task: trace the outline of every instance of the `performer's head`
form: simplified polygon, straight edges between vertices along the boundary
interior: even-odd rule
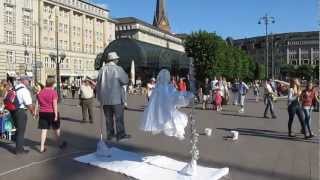
[[[169,84],[170,82],[170,72],[166,69],[162,69],[159,73],[157,78],[157,82],[160,84]]]

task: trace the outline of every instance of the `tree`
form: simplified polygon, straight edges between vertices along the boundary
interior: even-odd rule
[[[280,69],[280,73],[282,76],[282,78],[291,77],[297,76],[295,75],[297,74],[296,71],[295,66],[291,64],[284,64],[282,65],[281,65]]]
[[[303,64],[305,65],[301,65],[297,68],[296,72],[297,76],[301,78],[306,80],[310,80],[312,78],[313,72],[313,68],[312,66],[308,64]]]
[[[252,60],[245,52],[238,48],[232,46],[232,44],[226,42],[219,36],[214,33],[210,33],[205,31],[194,32],[186,38],[185,44],[186,54],[194,59],[194,64],[196,75],[196,79],[203,82],[206,77],[211,78],[215,76],[223,76],[230,80],[231,79],[238,77],[242,79],[253,79],[255,66]]]

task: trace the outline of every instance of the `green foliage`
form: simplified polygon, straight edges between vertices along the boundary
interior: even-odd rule
[[[266,79],[266,70],[264,65],[262,64],[258,64],[260,63],[255,62],[254,78],[255,79],[262,80]]]
[[[302,65],[298,66],[297,70],[296,71],[296,75],[301,78],[306,80],[310,80],[312,78],[313,72],[313,67],[311,65],[305,64],[306,65]]]
[[[194,32],[186,38],[185,45],[186,52],[188,56],[194,58],[194,65],[196,73],[196,80],[203,81],[206,77],[211,78],[215,76],[223,76],[228,79],[232,79],[238,77],[244,79],[251,80],[255,78],[255,72],[256,66],[252,60],[245,52],[238,48],[234,47],[227,43],[219,36],[214,33],[210,33],[205,31]]]
[[[281,64],[280,70],[280,74],[284,77],[293,77],[297,76],[296,69],[294,65],[290,64],[283,64],[282,66]]]

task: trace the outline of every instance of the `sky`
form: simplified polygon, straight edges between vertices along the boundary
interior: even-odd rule
[[[172,33],[190,33],[194,31],[203,30],[216,33],[224,38],[229,37],[236,39],[257,36],[265,35],[265,26],[262,24],[258,24],[259,19],[266,14],[275,17],[275,23],[269,26],[269,31],[273,33],[298,32],[309,31],[314,31],[319,29],[319,16],[320,4],[315,0],[166,0],[166,8],[171,27]],[[93,0],[94,3],[107,7],[110,11],[111,18],[132,16],[152,24],[156,4],[156,0]]]

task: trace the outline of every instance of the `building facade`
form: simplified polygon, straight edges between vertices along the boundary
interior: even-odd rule
[[[37,74],[38,80],[45,81],[46,77],[56,75],[56,63],[50,59],[49,53],[57,53],[57,46],[59,52],[64,52],[67,56],[60,65],[62,81],[72,81],[85,76],[95,76],[94,63],[97,54],[102,52],[109,43],[115,39],[115,21],[109,18],[109,10],[100,7],[85,1],[77,0],[0,0],[0,14],[4,16],[0,20],[0,78],[3,79],[9,73],[24,74],[22,73],[35,74],[35,69],[37,69]]]
[[[297,32],[277,34],[273,34],[269,35],[269,62],[268,60],[269,78],[273,74],[276,78],[280,73],[280,68],[282,64],[291,64],[296,65],[309,64],[314,66],[319,64],[319,32],[315,31],[309,32]],[[258,63],[266,65],[266,40],[265,36],[256,37],[234,40],[233,43],[234,45],[244,50]]]
[[[148,23],[133,17],[125,17],[123,18],[119,18],[115,19],[117,22],[115,30],[116,30],[116,39],[125,38],[129,38],[138,40],[144,42],[156,45],[163,47],[181,52],[184,52],[184,48],[183,41],[179,38],[173,34],[167,31],[162,30]]]

